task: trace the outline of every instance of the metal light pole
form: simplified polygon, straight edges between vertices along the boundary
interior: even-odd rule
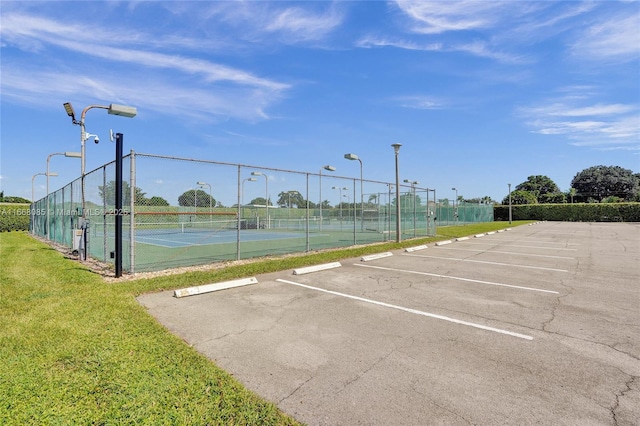
[[[294,194],[299,192],[297,191],[293,190],[295,191],[289,191],[287,192],[288,196],[288,204],[287,217],[289,221],[291,217],[290,213],[291,209],[291,194],[294,193]],[[287,223],[287,229],[289,228],[290,224],[291,223]]]
[[[458,195],[457,188],[453,186],[452,190],[455,191],[455,195],[453,207],[454,207],[454,219],[456,226],[458,222],[458,212],[456,206]]]
[[[323,219],[322,214],[322,170],[332,171],[332,172],[336,170],[337,169],[333,166],[329,165],[325,165],[320,169],[319,176],[319,208],[320,222],[319,229],[322,230],[322,223]]]
[[[339,191],[339,207],[340,223],[342,226],[342,190],[348,190],[348,188],[344,187],[335,187],[335,186],[331,188],[334,189],[338,189]]]
[[[265,179],[265,205],[266,211],[265,209],[266,214],[265,218],[266,222],[266,229],[269,229],[270,227],[269,213],[268,206],[269,201],[268,194],[268,176],[265,174],[261,172],[254,172],[250,172],[252,176],[263,176]]]
[[[48,174],[49,173],[37,173],[32,176],[32,195],[31,200],[33,204],[34,202],[34,181],[36,176],[42,175],[44,176]],[[50,175],[53,176],[57,176],[57,173],[54,173]]]
[[[257,179],[252,177],[248,178],[245,178],[242,182],[242,191],[241,200],[241,204],[244,205],[244,184],[246,181],[253,182],[257,181]]]
[[[509,224],[512,224],[512,207],[511,188],[511,183],[508,183],[508,187],[509,193],[508,198],[509,196]]]
[[[344,154],[345,159],[356,161],[355,160],[359,161],[360,165],[360,189],[361,209],[361,230],[364,230],[364,215],[363,192],[363,164],[361,159],[355,154],[351,153]]]
[[[419,184],[419,182],[417,181],[412,181],[408,179],[403,180],[405,181],[403,182],[411,184],[413,203],[413,216],[414,236],[415,239],[416,235],[416,217],[417,213],[416,204],[416,190],[415,185]]]
[[[65,157],[74,158],[81,158],[81,153],[75,152],[62,152],[58,153],[54,153],[50,154],[47,158],[47,163],[46,174],[47,178],[46,189],[47,198],[46,207],[47,211],[46,218],[46,222],[47,224],[45,234],[47,239],[50,239],[49,227],[50,215],[49,208],[50,210],[49,201],[49,177],[51,174],[49,171],[50,159],[54,156],[60,156],[64,155]]]
[[[200,181],[198,181],[197,184],[198,185],[201,187],[203,187],[208,186],[210,199],[209,198],[210,204],[210,219],[212,222],[212,215],[211,217],[212,209],[212,187],[209,183]]]
[[[49,176],[58,176],[58,174],[56,173],[51,173],[47,172],[45,173],[37,173],[32,176],[32,195],[31,199],[32,209],[30,210],[36,210],[33,207],[35,194],[34,193],[34,181],[36,176],[43,175],[47,176],[47,180]],[[32,218],[30,223],[34,224],[35,222],[35,214],[31,212],[30,217]],[[47,194],[47,216],[48,214],[48,192]],[[31,230],[33,234],[36,228],[32,228]],[[48,228],[48,219],[46,225]],[[46,232],[48,233],[48,229]]]
[[[131,118],[137,116],[137,109],[134,107],[115,104],[111,104],[107,106],[103,105],[90,105],[84,108],[79,121],[76,119],[74,110],[70,102],[65,102],[63,105],[68,115],[72,120],[72,124],[80,126],[81,150],[81,174],[82,220],[82,225],[83,233],[87,232],[86,231],[85,192],[85,168],[86,162],[85,143],[90,137],[94,137],[95,143],[100,142],[97,135],[87,134],[85,128],[85,117],[87,112],[91,109],[106,109],[110,115],[116,115]],[[84,257],[86,260],[86,255],[88,251],[88,247],[84,246]],[[86,242],[86,234],[83,238]]]
[[[398,156],[400,148],[402,145],[398,143],[390,145],[394,148],[395,156],[395,163],[396,185],[396,242],[401,242],[401,232],[400,217],[401,213],[400,204],[400,186],[399,177]]]

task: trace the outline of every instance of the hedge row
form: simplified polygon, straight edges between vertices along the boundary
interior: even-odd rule
[[[579,204],[538,204],[516,205],[512,205],[512,220],[539,220],[558,221],[581,222],[640,222],[640,203],[593,203]],[[509,218],[509,206],[498,205],[494,207],[494,220],[499,221],[507,221]]]
[[[17,231],[26,231],[29,229],[30,211],[30,205],[28,204],[0,203],[0,232]]]

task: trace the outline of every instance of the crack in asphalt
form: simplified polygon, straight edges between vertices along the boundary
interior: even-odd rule
[[[466,418],[459,413],[437,402],[431,398],[423,392],[416,388],[416,383],[414,380],[411,384],[411,389],[416,393],[422,396],[432,404],[442,410],[447,412],[451,414],[457,418],[463,421],[467,424],[476,426],[477,424]]]
[[[315,377],[311,376],[304,381],[299,385],[291,392],[287,395],[279,400],[277,403],[278,405],[290,398],[292,396],[305,385]]]
[[[362,371],[353,378],[344,383],[340,390],[336,391],[336,395],[341,393],[348,387],[359,380],[379,364],[384,361],[395,352],[396,352],[397,348],[393,348],[386,354],[380,357],[373,362],[369,367]]]
[[[617,426],[619,424],[618,413],[617,411],[620,407],[620,399],[625,396],[628,392],[632,391],[632,386],[635,381],[640,378],[639,376],[630,376],[630,379],[625,382],[625,387],[626,388],[615,394],[615,399],[613,404],[610,409],[611,416],[613,421],[613,424]]]

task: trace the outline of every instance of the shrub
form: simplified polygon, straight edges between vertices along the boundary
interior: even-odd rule
[[[512,205],[512,220],[538,220],[561,221],[586,222],[636,222],[640,221],[640,203],[593,203],[579,204],[546,204]],[[494,208],[494,220],[499,221],[508,220],[509,208],[507,205],[496,205]]]
[[[17,231],[25,231],[29,230],[30,212],[30,204],[0,203],[0,232]]]

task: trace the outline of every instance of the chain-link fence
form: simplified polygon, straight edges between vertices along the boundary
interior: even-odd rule
[[[113,161],[85,175],[84,183],[79,179],[33,204],[31,231],[104,262],[114,262],[115,214],[123,215],[123,270],[130,273],[316,250],[395,240],[397,213],[395,184],[341,176],[329,169],[321,169],[316,173],[136,153],[132,152],[124,160],[122,212],[115,212],[115,169]],[[472,204],[436,199],[436,190],[401,184],[399,192],[401,239],[435,235],[437,226],[493,221],[493,206]]]

